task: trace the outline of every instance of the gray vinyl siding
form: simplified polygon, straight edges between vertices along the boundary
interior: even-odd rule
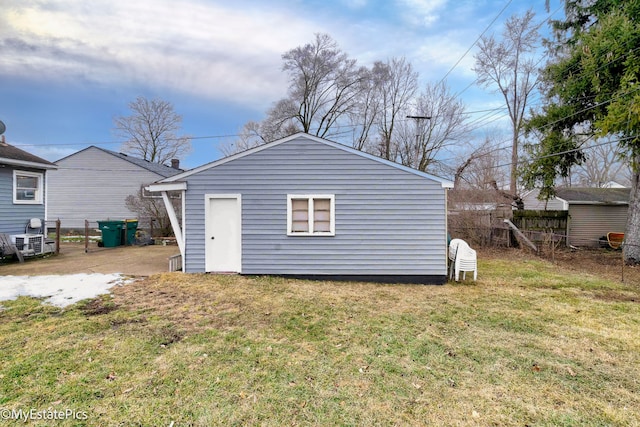
[[[95,221],[110,219],[121,220],[139,216],[125,207],[125,198],[130,195],[137,195],[142,185],[147,185],[163,177],[96,148],[92,147],[58,161],[58,170],[51,172],[49,178],[48,216],[52,219],[60,219],[62,228],[84,228],[84,220],[90,220],[92,227],[96,227]]]
[[[598,239],[610,232],[625,232],[627,219],[628,209],[627,205],[619,206],[577,205],[571,204],[569,208],[569,244],[576,246],[586,246],[597,247],[599,243]]]
[[[43,184],[43,200],[46,200],[46,171],[36,169],[19,167],[17,168],[7,165],[4,167],[0,167],[0,232],[10,234],[19,234],[24,233],[26,224],[31,218],[45,219],[45,204],[13,204],[13,171],[16,170],[42,173],[44,181]]]
[[[437,275],[446,276],[446,249],[445,192],[440,183],[324,144],[299,138],[205,170],[188,177],[186,200],[186,272],[203,272],[205,268],[205,221],[204,210],[206,194],[242,194],[242,274]],[[313,237],[287,236],[287,194],[335,194],[335,237]]]

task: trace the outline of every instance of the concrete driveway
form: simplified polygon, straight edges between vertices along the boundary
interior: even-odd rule
[[[121,273],[125,275],[140,276],[145,276],[168,271],[168,258],[179,253],[178,247],[174,245],[166,246],[159,245],[147,246],[121,246],[113,248],[100,248],[94,243],[90,244],[88,254],[84,250],[84,243],[62,243],[59,255],[46,258],[27,258],[25,263],[12,262],[0,264],[0,275],[5,276],[50,275],[88,273]]]

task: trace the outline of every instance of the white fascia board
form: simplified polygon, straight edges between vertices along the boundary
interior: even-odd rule
[[[399,169],[412,174],[441,183],[442,188],[454,188],[454,182],[413,169],[399,164],[355,149],[342,144],[331,141],[309,134],[300,132],[278,140],[217,160],[174,176],[163,179],[158,183],[167,183],[181,180],[187,177],[200,172],[261,151],[287,142],[301,137],[321,143],[353,154],[362,157]]]
[[[148,191],[153,192],[178,191],[185,191],[187,188],[187,182],[173,182],[167,183],[160,181],[161,182],[151,184],[144,188]]]
[[[26,167],[40,169],[48,169],[52,170],[54,169],[58,169],[58,166],[53,164],[49,165],[35,162],[25,161],[13,159],[4,158],[0,158],[0,164],[5,164],[13,166]]]
[[[555,196],[556,199],[562,203],[562,210],[567,211],[569,208],[569,202],[566,200],[559,197]]]

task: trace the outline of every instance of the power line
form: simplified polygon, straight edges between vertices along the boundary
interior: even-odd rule
[[[509,0],[507,3],[484,30],[471,45],[460,58],[453,66],[444,76],[439,82],[440,85],[447,77],[460,63],[464,58],[471,50],[481,38],[493,25],[502,14],[512,2],[512,0]]]
[[[84,141],[86,142],[70,143],[53,143],[31,144],[15,144],[15,146],[22,147],[39,147],[54,146],[58,147],[86,145],[94,145],[98,146],[103,145],[107,145],[124,144],[130,141],[104,141],[100,142]],[[222,135],[193,136],[184,136],[172,138],[167,138],[163,140],[168,141],[174,141],[186,139],[193,140],[214,139],[218,139],[232,137],[236,137],[241,136],[238,134],[226,134]]]

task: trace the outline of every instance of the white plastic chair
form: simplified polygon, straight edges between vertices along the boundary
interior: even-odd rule
[[[25,233],[28,234],[44,234],[43,231],[43,227],[41,219],[37,218],[31,218],[27,223],[25,227]]]
[[[455,261],[458,247],[461,244],[467,245],[465,241],[461,239],[454,238],[450,241],[449,246],[448,256],[449,260],[449,277],[450,281],[453,278],[454,272]]]
[[[474,271],[474,276],[473,281],[477,280],[477,254],[464,240],[458,239],[453,239],[450,244],[449,248],[450,270],[450,279],[452,279],[455,272],[455,281],[459,281],[460,272],[464,273],[462,279],[465,280],[467,271]]]

